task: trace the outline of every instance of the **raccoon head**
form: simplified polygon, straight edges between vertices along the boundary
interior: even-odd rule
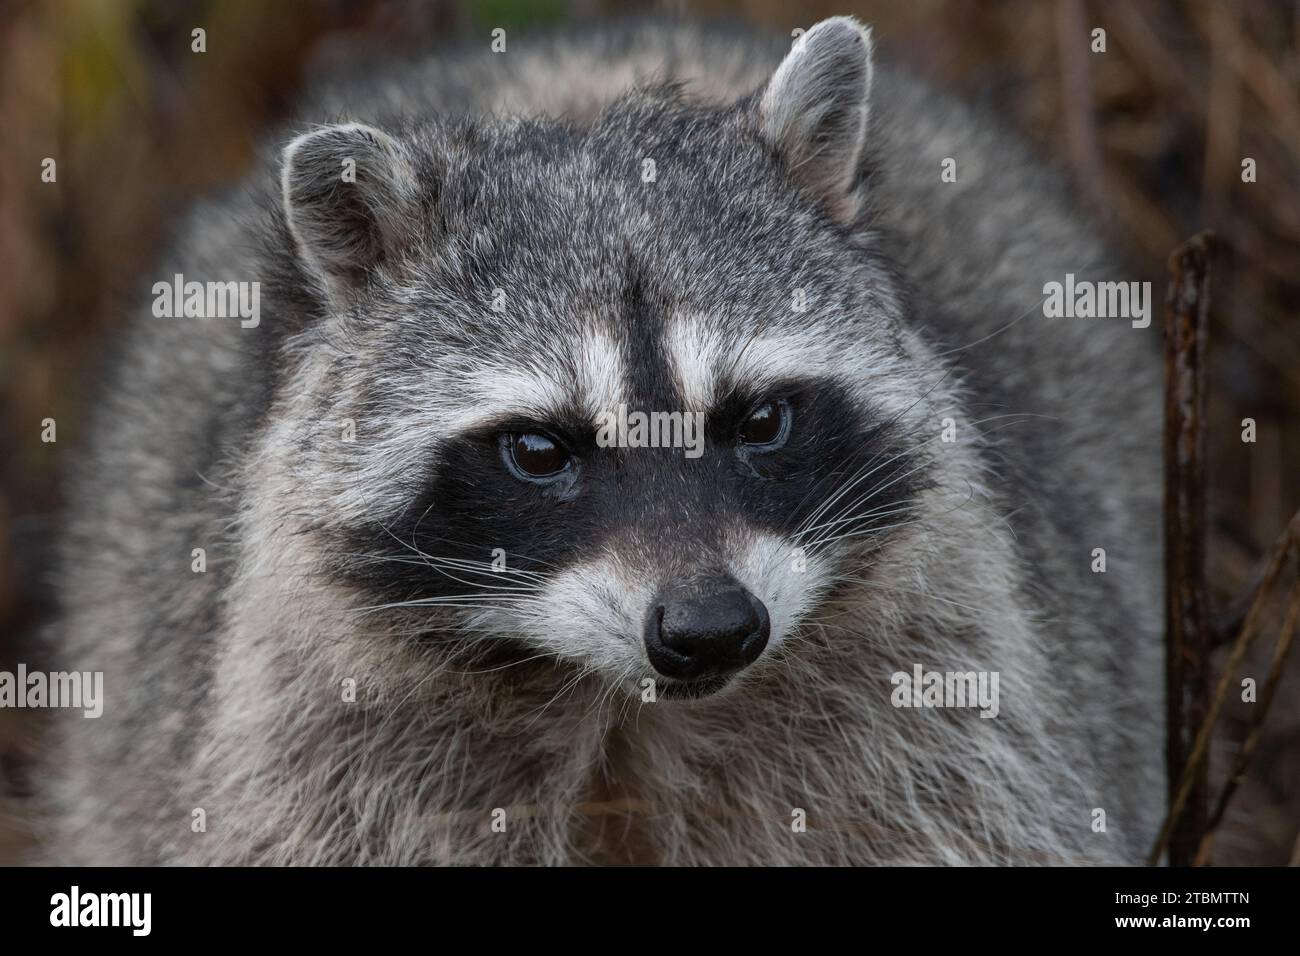
[[[760,91],[725,107],[691,103],[678,88],[642,89],[616,101],[586,127],[540,119],[491,124],[431,119],[381,130],[358,123],[319,128],[292,141],[283,157],[283,226],[321,317],[296,342],[313,372],[311,417],[325,438],[303,445],[300,492],[329,538],[333,572],[360,588],[363,618],[447,649],[517,648],[519,656],[553,656],[634,692],[653,679],[663,695],[696,698],[773,671],[763,663],[799,653],[796,639],[831,602],[869,575],[865,560],[910,527],[930,465],[917,425],[935,421],[927,402],[924,349],[902,324],[900,296],[870,224],[870,36],[855,21],[838,17],[809,30]],[[354,440],[339,440],[339,422],[355,423]]]

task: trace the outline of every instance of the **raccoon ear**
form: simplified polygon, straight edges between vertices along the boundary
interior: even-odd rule
[[[404,246],[418,201],[417,175],[400,142],[380,130],[356,122],[322,127],[297,137],[285,147],[282,157],[282,201],[287,225],[305,265],[319,277],[331,295],[346,301],[359,289],[369,271],[394,256]]]
[[[849,222],[859,208],[859,172],[866,135],[872,74],[872,42],[870,30],[850,17],[836,17],[819,22],[798,39],[765,88],[758,106],[759,127],[764,138],[782,154],[793,177],[820,196],[837,220]]]

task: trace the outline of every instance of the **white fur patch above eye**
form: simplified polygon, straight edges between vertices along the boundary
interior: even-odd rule
[[[626,395],[626,378],[623,360],[618,343],[605,332],[597,328],[589,327],[583,331],[578,354],[574,359],[579,380],[577,397],[587,411],[595,418],[608,411],[616,408]]]
[[[574,340],[551,343],[547,358],[537,364],[517,366],[500,365],[468,372],[454,383],[460,387],[454,401],[455,415],[445,426],[448,431],[464,431],[505,417],[518,416],[544,422],[554,420],[575,404],[595,419],[625,400],[625,370],[617,342],[599,329],[586,329]]]
[[[497,366],[468,373],[456,383],[462,387],[453,404],[455,411],[445,425],[447,431],[466,431],[490,422],[514,416],[544,420],[553,419],[571,398],[558,376],[549,375],[534,367]]]
[[[709,410],[716,400],[716,380],[720,368],[723,368],[729,338],[720,333],[717,321],[701,314],[685,314],[676,317],[668,326],[665,344],[669,362],[686,410]]]
[[[842,349],[822,332],[811,331],[805,334],[790,334],[772,333],[759,335],[741,345],[731,365],[735,382],[741,385],[748,385],[755,391],[762,391],[779,381],[805,379],[818,373],[831,372],[842,364]]]
[[[830,377],[844,385],[869,408],[887,418],[911,425],[923,425],[933,419],[932,406],[925,393],[943,380],[946,371],[936,365],[912,366],[898,355],[879,347],[867,338],[828,334],[825,328],[798,334],[780,333],[760,336],[748,345],[735,363],[735,378],[738,383],[756,383],[753,387],[760,392],[778,382],[804,380],[811,376]]]
[[[784,333],[776,331],[750,336],[722,333],[716,319],[697,314],[687,314],[674,319],[667,332],[667,350],[677,384],[688,408],[708,410],[718,401],[721,382],[753,392],[762,392],[779,381],[804,379],[820,371],[833,371],[844,351],[828,339],[824,332]]]
[[[754,335],[723,333],[717,320],[701,314],[685,314],[675,318],[667,331],[666,344],[674,376],[688,408],[710,409],[719,398],[719,388],[724,378],[729,386],[737,386],[748,391],[761,392],[779,381],[805,379],[820,372],[832,372],[843,363],[844,345],[827,336],[824,329],[811,329],[807,332],[784,332],[775,330]]]
[[[604,332],[588,328],[578,338],[549,343],[546,357],[536,364],[517,366],[500,365],[468,372],[454,383],[463,388],[455,400],[457,415],[447,426],[452,429],[466,429],[482,423],[513,415],[548,421],[576,404],[594,419],[625,400],[624,364],[617,343]]]

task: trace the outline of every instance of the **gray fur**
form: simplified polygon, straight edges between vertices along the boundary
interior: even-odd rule
[[[791,67],[783,40],[653,23],[540,40],[511,36],[508,54],[450,53],[324,80],[300,124],[280,136],[245,190],[196,207],[158,273],[263,281],[263,322],[139,319],[126,334],[70,485],[58,641],[63,667],[106,672],[104,718],[65,720],[46,765],[49,857],[64,863],[1053,863],[1138,861],[1152,834],[1159,805],[1158,371],[1150,335],[1121,321],[1044,319],[1041,286],[1067,273],[1110,280],[1124,275],[1071,205],[1062,183],[987,117],[868,57],[869,39],[851,20],[812,31]],[[741,363],[758,379],[778,368],[821,372],[845,387],[854,408],[896,422],[925,477],[912,517],[875,546],[766,534],[664,488],[665,503],[620,513],[612,544],[532,591],[536,571],[505,575],[527,599],[484,599],[482,608],[395,608],[380,612],[345,543],[358,524],[400,522],[451,439],[491,406],[580,394],[598,404],[616,396],[638,355],[614,309],[632,261],[654,295],[683,396],[707,404],[719,364]],[[783,637],[726,692],[703,700],[640,702],[634,628],[657,574],[693,572],[708,555],[764,594]],[[912,666],[1001,673],[1001,714],[892,708],[889,675]],[[340,148],[360,147],[364,202],[332,214],[323,181]],[[474,655],[479,638],[522,641],[533,659],[493,668]],[[810,544],[807,576],[783,571],[796,542]],[[365,124],[360,144],[330,126],[332,121]],[[939,444],[942,419],[954,418],[961,440]],[[1089,571],[1093,547],[1107,549],[1107,574]],[[943,158],[957,158],[958,182],[939,181]],[[790,310],[794,287],[808,289],[808,312]],[[194,547],[207,549],[207,573],[189,570]],[[493,288],[508,290],[507,312],[491,310]],[[447,640],[411,640],[435,621]],[[644,157],[657,160],[653,188],[641,178]],[[1092,832],[1092,809],[1106,810],[1107,832]],[[357,702],[340,700],[345,678],[357,680]],[[356,422],[356,442],[338,440],[343,420]],[[191,831],[193,809],[206,811],[207,832]],[[791,829],[796,807],[808,813],[807,833]],[[505,809],[505,833],[492,831],[493,809]]]

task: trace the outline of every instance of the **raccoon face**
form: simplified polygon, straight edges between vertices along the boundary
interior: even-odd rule
[[[322,512],[338,574],[368,595],[361,612],[419,639],[466,651],[512,649],[517,658],[554,655],[639,694],[650,679],[665,697],[693,697],[717,692],[798,647],[794,639],[832,598],[866,574],[863,560],[910,526],[930,468],[916,425],[928,417],[920,346],[901,330],[897,294],[865,227],[863,162],[871,71],[869,35],[852,20],[838,18],[810,30],[760,94],[727,108],[692,106],[671,89],[635,94],[613,105],[587,129],[527,121],[498,128],[429,124],[395,136],[361,125],[327,127],[299,138],[286,149],[283,178],[286,225],[327,316],[311,342],[319,421],[355,421],[355,442],[319,442],[302,490]]]

